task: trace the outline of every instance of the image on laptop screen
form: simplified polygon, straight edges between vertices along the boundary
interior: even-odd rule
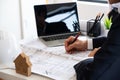
[[[40,36],[46,36],[59,34],[72,33],[79,32],[80,30],[79,21],[78,19],[77,6],[76,2],[71,2],[67,3],[63,3],[51,4],[35,5],[34,7],[35,15],[37,30],[37,35]]]

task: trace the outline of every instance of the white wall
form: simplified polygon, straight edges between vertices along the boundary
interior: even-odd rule
[[[21,38],[21,33],[20,18],[20,11],[19,7],[20,9],[19,4],[19,0],[0,0],[0,30],[3,30],[14,34],[17,39],[20,40]]]
[[[78,0],[54,0],[54,3],[61,3],[74,1],[74,2]]]
[[[100,3],[95,3],[89,2],[79,1],[77,2],[78,6],[78,11],[80,19],[85,20],[94,19],[99,12],[101,13],[105,13],[105,17],[109,11],[109,5],[108,4]]]

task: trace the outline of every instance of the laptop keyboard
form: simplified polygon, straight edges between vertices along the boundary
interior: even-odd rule
[[[46,41],[49,41],[62,39],[66,39],[70,36],[75,36],[77,34],[69,34],[65,35],[62,35],[50,36],[42,38],[43,39]]]

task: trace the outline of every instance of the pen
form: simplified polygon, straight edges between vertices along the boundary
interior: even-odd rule
[[[104,14],[104,12],[101,17],[100,16],[99,21],[103,18]]]
[[[92,26],[88,32],[89,37],[90,36],[94,36],[94,33],[95,27],[99,20],[100,21],[104,15],[103,13],[101,17],[100,18],[101,13],[98,13],[96,16],[95,20]]]
[[[95,23],[96,22],[99,20],[100,16],[101,13],[98,13],[95,19]]]
[[[75,42],[76,41],[80,34],[80,32],[78,32],[74,39],[71,43],[71,44]]]

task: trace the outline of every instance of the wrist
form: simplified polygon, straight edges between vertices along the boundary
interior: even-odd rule
[[[88,39],[87,42],[87,48],[88,50],[92,50],[93,48],[93,39]]]
[[[88,46],[88,41],[86,39],[84,42],[84,49],[87,50]]]

